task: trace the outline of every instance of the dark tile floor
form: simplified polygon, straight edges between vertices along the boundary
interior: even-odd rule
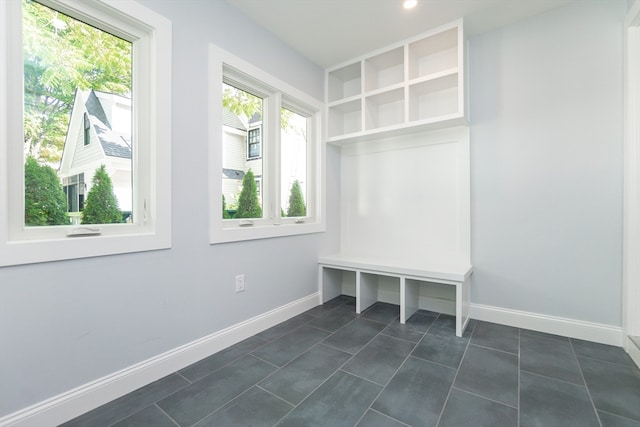
[[[361,315],[356,315],[353,297],[341,296],[73,420],[63,426],[234,426],[408,426],[519,426],[640,427],[640,371],[620,348],[473,320],[462,338],[455,337],[455,318],[423,310],[415,313],[406,325],[399,324],[399,307],[379,302]]]

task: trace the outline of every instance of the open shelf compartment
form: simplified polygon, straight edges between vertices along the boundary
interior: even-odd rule
[[[409,80],[415,79],[458,67],[458,28],[456,27],[450,29],[414,42],[408,45],[408,69]]]
[[[405,122],[404,93],[404,88],[397,88],[397,89],[385,92],[379,93],[375,95],[367,97],[365,101],[365,130],[369,130],[402,124]]]
[[[361,62],[356,62],[328,73],[328,98],[329,102],[337,101],[361,94],[362,89],[361,66]]]
[[[459,100],[458,73],[454,73],[432,80],[428,80],[409,86],[409,121],[413,122],[433,119],[437,117],[460,113],[461,108]]]
[[[373,91],[404,82],[404,46],[392,50],[372,57],[365,60],[365,92]]]
[[[361,100],[357,99],[352,101],[336,105],[329,108],[329,116],[328,120],[329,126],[328,130],[329,138],[362,131],[362,113]]]

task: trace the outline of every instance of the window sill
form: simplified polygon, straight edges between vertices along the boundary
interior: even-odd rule
[[[210,238],[210,243],[214,244],[271,238],[308,234],[325,232],[325,225],[320,222],[306,222],[304,223],[285,223],[277,225],[272,224],[266,225],[240,226],[239,224],[232,226],[222,228],[212,231]]]

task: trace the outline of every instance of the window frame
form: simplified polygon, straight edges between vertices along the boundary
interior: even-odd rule
[[[8,141],[23,141],[23,120],[22,1],[0,1],[0,26],[7,30],[0,32],[0,92],[7,95],[0,98],[0,266],[24,264],[161,249],[171,247],[171,87],[171,21],[136,2],[113,2],[105,0],[37,0],[42,4],[133,43],[133,89],[135,97],[133,134],[135,138],[132,166],[135,221],[131,224],[104,224],[93,226],[99,228],[99,234],[82,233],[83,226],[71,225],[28,227],[24,226],[24,169],[23,146]]]
[[[210,243],[214,244],[321,232],[325,231],[325,192],[324,188],[325,150],[323,135],[323,103],[252,64],[210,43],[209,52],[209,160]],[[222,219],[222,180],[220,172],[222,168],[222,94],[221,87],[223,82],[230,82],[244,90],[262,96],[264,101],[261,141],[261,155],[263,161],[262,188],[263,218],[250,220],[240,219]],[[284,106],[308,117],[307,166],[307,216],[299,218],[281,218],[280,199],[289,196],[280,194],[281,171],[280,134],[280,109]]]

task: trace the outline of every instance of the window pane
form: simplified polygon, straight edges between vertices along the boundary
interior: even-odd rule
[[[281,115],[282,119],[281,140],[281,199],[283,216],[298,217],[307,215],[306,203],[307,199],[307,146],[308,118],[286,108],[282,108]]]
[[[229,84],[223,83],[222,87],[223,95],[222,147],[223,157],[222,183],[223,187],[223,218],[262,218],[262,178],[263,172],[262,153],[264,141],[262,129],[263,107],[263,99],[244,90]]]
[[[99,224],[121,222],[132,219],[132,110],[131,103],[132,47],[131,43],[31,0],[23,0],[23,9],[25,194],[25,224],[29,226],[62,225],[73,223]]]

